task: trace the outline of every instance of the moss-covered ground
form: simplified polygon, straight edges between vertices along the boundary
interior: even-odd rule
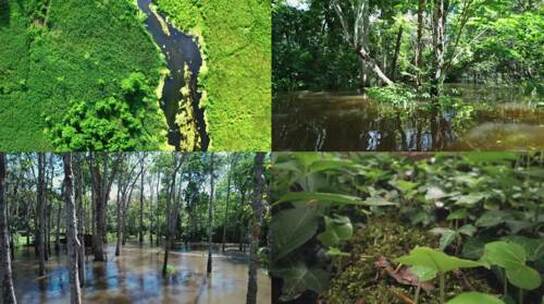
[[[156,4],[178,28],[197,37],[204,54],[204,63],[199,76],[199,86],[204,92],[201,104],[205,109],[207,127],[211,140],[210,150],[221,151],[241,151],[270,150],[271,138],[271,10],[270,1],[251,0],[245,1],[215,0],[157,0]]]
[[[91,105],[105,97],[121,94],[121,81],[134,72],[140,72],[144,74],[151,87],[157,87],[160,77],[160,70],[163,64],[159,51],[144,28],[136,6],[132,1],[95,0],[91,1],[67,0],[55,1],[48,7],[49,1],[35,0],[30,1],[10,0],[1,0],[0,29],[0,119],[0,151],[39,151],[55,149],[45,131],[47,127],[61,121],[72,101],[82,101]],[[140,150],[159,149],[164,141],[165,122],[159,111],[157,100],[152,100],[154,111],[148,111],[142,123],[148,136],[137,145]]]

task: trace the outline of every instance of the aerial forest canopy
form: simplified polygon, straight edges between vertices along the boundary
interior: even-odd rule
[[[19,303],[34,303],[34,299],[49,303],[146,303],[157,300],[163,303],[261,303],[270,299],[270,284],[265,271],[267,261],[269,209],[267,190],[269,181],[269,161],[266,153],[207,153],[145,152],[112,154],[92,152],[59,154],[41,153],[0,154],[0,249],[2,284],[0,288],[6,304],[16,297]]]
[[[276,92],[296,90],[350,90],[372,86],[392,85],[406,85],[435,96],[442,93],[442,83],[467,82],[520,85],[529,90],[544,91],[544,4],[540,0],[425,0],[413,1],[391,0],[384,1],[362,0],[339,1],[335,0],[279,1],[273,1],[273,87]]]

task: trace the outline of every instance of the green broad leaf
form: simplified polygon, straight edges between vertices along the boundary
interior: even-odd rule
[[[463,249],[461,253],[462,257],[470,259],[476,260],[481,258],[484,252],[485,243],[481,240],[477,238],[469,238],[464,242]]]
[[[508,268],[506,270],[506,275],[510,283],[519,288],[527,290],[532,290],[538,288],[542,284],[541,277],[538,271],[532,268],[521,264],[516,267]]]
[[[274,236],[274,241],[272,244],[273,259],[276,260],[281,259],[310,240],[317,232],[320,218],[315,209],[298,203],[294,208],[283,210],[274,215],[274,220],[271,224],[271,231]]]
[[[455,203],[457,205],[471,206],[481,201],[485,196],[481,194],[467,194],[469,195],[465,195],[459,196]]]
[[[523,247],[515,243],[511,242],[499,241],[494,241],[496,242],[487,243],[484,248],[484,256],[481,258],[493,265],[497,265],[503,268],[507,269],[519,267],[521,265],[525,265],[526,261],[526,253]]]
[[[321,160],[317,160],[312,162],[308,167],[308,172],[319,172],[331,170],[345,170],[351,168],[355,168],[358,166],[354,162],[350,160],[334,159],[325,159]]]
[[[459,209],[449,214],[447,218],[448,221],[465,219],[468,215],[468,213],[466,209]]]
[[[502,240],[515,243],[523,247],[527,255],[527,260],[533,262],[539,259],[544,258],[544,239],[535,239],[517,235],[513,235],[502,238]]]
[[[465,224],[467,225],[464,225],[457,230],[458,233],[466,235],[471,237],[476,233],[477,229],[476,227],[470,224]]]
[[[350,219],[347,217],[342,216],[338,216],[333,218],[329,217],[325,217],[325,231],[318,235],[318,240],[325,245],[331,247],[335,246],[342,241],[351,239],[353,232],[353,228]]]
[[[483,214],[476,222],[476,226],[481,227],[487,228],[496,226],[501,224],[505,222],[505,220],[509,218],[508,214],[502,211],[498,211],[492,210],[494,211],[488,211]]]
[[[418,278],[420,282],[424,282],[433,280],[437,275],[437,270],[431,267],[421,266],[410,266],[410,271],[415,274]]]
[[[377,207],[384,206],[388,206],[397,205],[396,203],[390,202],[388,201],[384,198],[380,196],[373,196],[375,197],[370,197],[361,203],[361,205],[370,206],[370,207],[374,206]]]
[[[350,255],[349,253],[341,251],[341,250],[335,247],[332,247],[328,249],[326,253],[329,256],[337,257],[335,256],[349,257]]]
[[[447,304],[506,304],[501,300],[494,296],[483,293],[475,292],[465,292],[467,293],[462,293],[458,295],[452,299],[447,302]]]
[[[418,184],[400,179],[398,180],[394,180],[390,182],[391,185],[404,193],[406,193],[414,189],[418,186]]]
[[[318,268],[309,268],[303,262],[299,262],[289,265],[284,268],[275,270],[274,274],[282,278],[284,282],[282,291],[288,298],[293,299],[297,297],[305,291],[310,290],[319,293],[327,288],[329,279],[329,275],[325,270]]]
[[[459,234],[455,231],[447,228],[437,227],[439,228],[434,228],[429,231],[430,233],[441,236],[439,242],[439,247],[442,251],[446,249],[456,238]]]
[[[511,232],[511,233],[516,234],[524,230],[529,229],[535,226],[535,223],[527,222],[529,221],[517,220],[505,220],[506,225],[507,225]]]
[[[308,203],[311,202],[328,203],[348,205],[352,204],[355,205],[363,205],[362,200],[358,197],[340,194],[332,193],[308,192],[289,192],[283,196],[276,202],[273,204],[276,205],[285,202],[304,202]]]
[[[413,266],[421,266],[431,268],[440,273],[446,273],[450,271],[462,268],[487,267],[489,266],[484,262],[478,261],[467,260],[452,256],[450,256],[441,251],[427,247],[416,247],[408,255],[397,258],[395,261],[402,264]]]

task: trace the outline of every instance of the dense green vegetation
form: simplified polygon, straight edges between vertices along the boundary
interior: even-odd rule
[[[128,1],[54,1],[40,0],[26,1],[4,0],[0,25],[0,39],[4,46],[0,51],[0,98],[1,106],[0,149],[10,150],[95,149],[112,150],[120,148],[127,149],[160,149],[164,140],[165,123],[159,110],[157,97],[133,101],[121,98],[124,91],[121,83],[137,72],[149,88],[157,88],[163,63],[159,52],[137,17],[138,12],[135,4]],[[110,119],[105,129],[118,129],[120,120],[122,136],[111,136],[110,141],[94,144],[110,136],[105,130],[101,138],[94,138],[84,141],[74,139],[71,144],[65,145],[63,138],[75,132],[80,136],[88,136],[89,132],[80,129],[64,130],[59,138],[59,132],[45,132],[46,128],[65,128],[74,124],[66,120],[78,120],[80,117],[66,117],[66,113],[79,111],[82,104],[86,112],[93,113],[104,105],[104,101],[116,97],[118,108],[132,108],[130,118],[125,117],[127,112],[123,110],[114,111],[108,114]],[[131,142],[119,143],[126,138],[130,137]]]
[[[271,96],[270,81],[271,68],[270,15],[270,2],[257,0],[245,1],[235,1],[219,0],[213,1],[175,0],[158,0],[156,4],[160,10],[166,13],[177,27],[198,37],[198,41],[203,50],[205,63],[199,76],[199,85],[205,93],[201,102],[206,111],[206,122],[211,141],[210,149],[223,151],[240,150],[270,150],[271,110],[270,100]]]
[[[272,166],[272,188],[273,212],[271,229],[274,240],[272,244],[272,272],[278,291],[274,299],[284,302],[319,299],[325,303],[469,303],[540,303],[543,293],[544,258],[543,219],[544,153],[524,153],[409,154],[405,155],[341,153],[276,153]]]
[[[442,94],[443,82],[472,82],[490,85],[519,85],[531,92],[543,92],[544,66],[543,54],[544,34],[544,6],[541,1],[509,0],[494,1],[476,0],[457,0],[409,1],[399,0],[377,1],[370,0],[338,1],[311,0],[306,1],[273,1],[273,87],[275,92],[298,90],[351,90],[386,84],[390,86],[406,85],[405,89],[416,89],[424,97]]]

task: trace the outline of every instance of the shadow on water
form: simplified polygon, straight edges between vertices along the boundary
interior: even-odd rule
[[[166,23],[170,34],[165,33],[160,21],[150,8],[151,0],[137,0],[140,9],[147,17],[145,23],[147,29],[165,56],[170,73],[165,82],[162,94],[161,107],[165,115],[169,127],[168,136],[168,143],[173,146],[179,149],[181,140],[183,140],[179,125],[176,122],[176,115],[178,112],[178,104],[182,99],[181,89],[185,86],[184,67],[187,65],[192,74],[190,86],[193,90],[194,94],[192,107],[197,121],[197,128],[201,141],[201,150],[206,151],[209,143],[209,138],[206,129],[203,110],[199,106],[201,95],[196,89],[198,76],[202,62],[200,50],[195,38],[183,33],[167,22],[165,17],[161,16]]]
[[[473,117],[463,120],[454,110],[442,111],[416,110],[412,112],[398,111],[381,107],[366,97],[334,93],[314,93],[302,92],[279,97],[283,106],[274,108],[273,123],[273,149],[277,151],[281,150],[302,151],[409,151],[476,150],[544,149],[544,111],[530,108],[523,102],[512,102],[501,98],[514,98],[513,94],[506,93],[500,97],[494,94],[495,102],[486,107],[477,108]],[[475,98],[475,91],[460,94],[465,101],[476,100],[481,103],[486,94],[480,90],[476,90],[481,98]],[[511,100],[519,101],[519,97]]]
[[[7,0],[0,0],[0,27],[9,26],[10,24],[10,10],[9,1]]]
[[[163,251],[159,248],[141,247],[130,244],[123,249],[120,257],[114,257],[114,246],[107,249],[108,262],[92,262],[92,256],[88,256],[85,264],[86,274],[86,284],[83,290],[83,303],[219,303],[236,304],[245,302],[248,268],[247,263],[221,254],[214,255],[214,269],[211,279],[206,278],[206,267],[207,251],[170,252],[169,262],[175,269],[167,278],[161,274]],[[37,259],[32,248],[26,248],[18,252],[13,263],[15,289],[20,303],[69,303],[70,289],[66,256],[52,256],[47,263],[47,277],[37,278]],[[258,303],[270,304],[271,294],[270,279],[264,271],[260,271],[258,277]]]

